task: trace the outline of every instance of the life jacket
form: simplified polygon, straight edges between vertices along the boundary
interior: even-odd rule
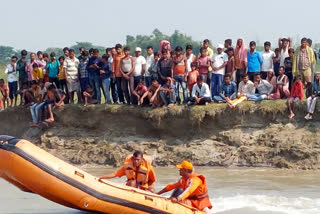
[[[152,166],[151,167],[152,162],[152,158],[149,156],[144,155],[143,158],[143,160],[141,164],[138,168],[134,167],[132,157],[134,156],[130,155],[126,157],[124,165],[125,169],[126,177],[127,175],[127,180],[136,180],[137,186],[135,187],[142,189],[148,189],[149,173],[150,170]]]
[[[194,207],[201,211],[205,208],[208,207],[210,210],[212,207],[212,205],[209,198],[206,180],[204,176],[194,173],[192,173],[192,174],[188,180],[186,181],[186,185],[188,185],[192,178],[197,177],[201,179],[202,180],[202,184],[186,199],[189,200],[190,200],[193,206]]]

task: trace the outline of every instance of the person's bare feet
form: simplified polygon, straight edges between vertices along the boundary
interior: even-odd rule
[[[39,124],[32,122],[31,122],[28,124],[32,127],[36,127],[40,125]]]
[[[296,114],[292,113],[289,115],[289,119],[292,119],[295,115]]]
[[[55,121],[54,120],[53,118],[49,118],[44,121],[50,123]]]

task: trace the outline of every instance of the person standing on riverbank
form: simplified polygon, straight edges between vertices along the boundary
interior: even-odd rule
[[[255,41],[251,41],[249,45],[250,49],[247,54],[248,64],[248,69],[249,79],[253,82],[256,74],[260,73],[260,66],[262,65],[263,61],[263,60],[259,51],[256,50],[256,43]]]
[[[16,68],[16,64],[18,59],[16,56],[12,56],[14,57],[11,57],[11,63],[7,65],[5,72],[7,75],[7,77],[9,89],[10,107],[15,107],[17,104],[17,99],[18,81]],[[14,102],[14,106],[13,104]]]
[[[270,51],[271,43],[267,41],[267,42],[264,43],[264,50],[261,54],[263,62],[262,61],[261,70],[261,75],[262,79],[266,79],[268,71],[273,71],[273,58],[275,57],[275,53],[271,50]]]
[[[82,98],[80,92],[80,84],[78,72],[79,65],[79,61],[75,56],[74,50],[70,48],[69,53],[69,57],[65,59],[63,67],[64,67],[64,71],[65,73],[66,79],[69,95],[69,103],[73,104],[74,102],[74,93],[77,92],[78,102],[80,101],[81,103]]]
[[[169,199],[174,202],[180,202],[187,205],[194,207],[201,211],[208,213],[211,213],[210,210],[212,207],[208,193],[208,190],[206,180],[204,176],[193,172],[193,166],[189,161],[184,161],[180,164],[176,166],[179,170],[181,178],[176,183],[167,185],[167,186],[156,194],[160,195],[164,193],[168,192],[172,190],[175,190]]]
[[[236,77],[236,81],[238,87],[243,75],[246,74],[247,66],[248,66],[247,53],[247,49],[245,45],[244,41],[241,37],[237,40],[237,44],[235,48],[234,57],[235,61]]]
[[[302,38],[301,41],[301,46],[297,48],[297,49],[294,55],[293,60],[292,70],[293,76],[300,75],[302,79],[302,83],[307,86],[306,87],[306,93],[307,97],[312,94],[312,90],[311,79],[312,72],[311,68],[316,62],[314,52],[308,45],[307,40],[306,38]]]
[[[130,82],[130,79],[135,68],[135,60],[130,54],[130,49],[129,47],[125,47],[123,50],[124,52],[124,56],[120,61],[120,70],[122,78],[121,83],[122,90],[124,94],[127,104],[130,105],[131,101],[132,101],[130,93],[131,93],[131,89],[133,88],[133,82],[134,81]]]
[[[117,177],[121,177],[126,175],[127,179],[126,185],[140,189],[149,191],[154,193],[155,191],[154,184],[156,181],[156,177],[155,172],[152,166],[152,161],[151,157],[148,156],[139,151],[135,151],[133,154],[129,156],[125,159],[123,167],[115,172],[110,174],[99,177],[100,181],[104,179],[109,179]]]
[[[175,86],[175,94],[176,98],[175,99],[177,103],[177,104],[181,104],[180,91],[180,87],[182,88],[183,102],[185,104],[186,104],[188,99],[187,84],[186,85],[188,71],[187,68],[187,61],[186,57],[182,54],[182,47],[178,46],[175,49],[176,56],[173,60],[172,67],[172,73],[174,74]]]

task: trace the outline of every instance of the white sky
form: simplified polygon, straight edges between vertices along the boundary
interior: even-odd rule
[[[318,23],[320,7],[320,0],[314,0],[201,0],[115,0],[56,0],[52,1],[38,0],[1,0],[0,25],[2,29],[0,36],[0,45],[12,46],[17,49],[42,50],[48,47],[59,47],[70,46],[79,41],[88,41],[96,45],[111,46],[117,43],[124,43],[126,35],[149,34],[156,28],[167,34],[171,34],[176,29],[183,33],[191,36],[196,40],[210,39],[215,44],[221,43],[227,38],[232,38],[234,42],[238,37],[244,37],[247,44],[250,40],[257,40],[261,43],[268,40],[274,43],[281,36],[292,36],[295,42],[302,37],[311,37],[315,43],[320,40],[320,32]]]

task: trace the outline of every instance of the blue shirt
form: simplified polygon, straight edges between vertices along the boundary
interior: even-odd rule
[[[263,60],[261,56],[260,52],[259,52],[255,50],[253,54],[250,54],[250,49],[247,54],[248,62],[248,72],[258,72],[260,71],[260,67],[262,64]]]
[[[100,62],[99,67],[101,67],[101,71],[102,70],[106,73],[100,74],[100,78],[102,79],[106,79],[111,77],[112,71],[113,70],[110,70],[108,61],[107,63],[103,63],[101,60],[101,64]]]
[[[91,57],[88,62],[87,67],[88,73],[89,71],[89,76],[91,75],[95,76],[95,75],[99,76],[100,74],[100,68],[96,69],[94,68],[90,68],[88,67],[94,64],[97,64],[99,66],[100,63],[101,65],[101,58],[97,57]]]
[[[235,98],[236,96],[237,91],[237,87],[235,82],[231,81],[228,85],[224,84],[223,84],[220,95],[222,98],[226,97],[230,97]]]
[[[60,65],[59,61],[56,60],[53,64],[51,60],[47,65],[46,68],[47,69],[49,78],[56,78],[59,71],[59,67]]]

